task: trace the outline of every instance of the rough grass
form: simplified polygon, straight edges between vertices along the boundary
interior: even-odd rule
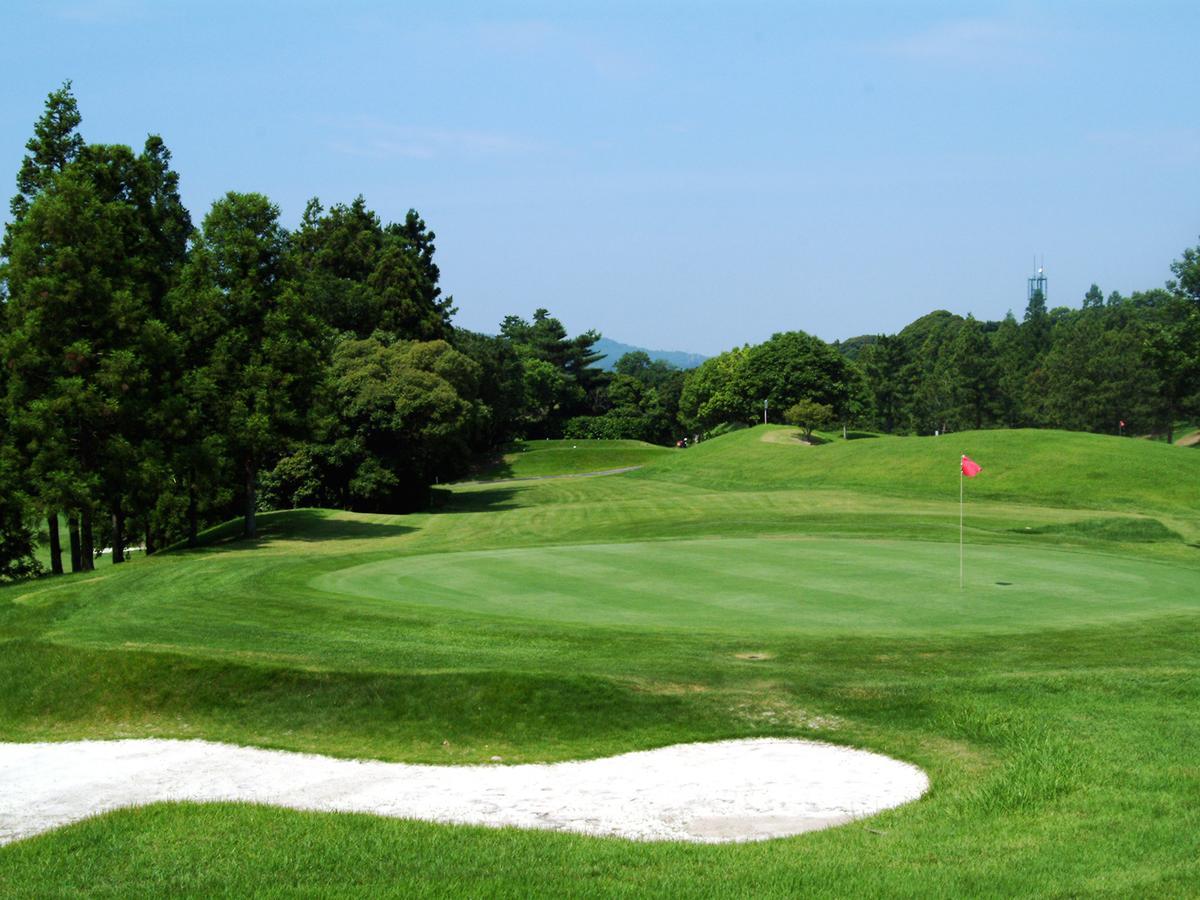
[[[1024,528],[1023,533],[1034,535],[1041,534],[1068,535],[1097,541],[1142,542],[1177,541],[1182,539],[1180,535],[1167,527],[1157,519],[1120,517],[1115,516],[1107,518],[1087,519],[1075,522],[1046,524],[1041,526]]]
[[[0,893],[13,896],[83,893],[108,896],[341,894],[457,896],[740,896],[1190,895],[1200,877],[1195,835],[1199,829],[1200,617],[1192,605],[1200,571],[1196,541],[1200,453],[1148,442],[1041,433],[965,447],[986,469],[969,486],[969,546],[1017,567],[1060,558],[1076,594],[1013,582],[1004,621],[955,624],[971,612],[947,608],[924,584],[892,585],[892,597],[921,627],[898,629],[872,613],[841,609],[841,621],[798,623],[763,609],[773,597],[805,589],[802,569],[788,582],[786,554],[775,590],[736,570],[712,579],[714,598],[751,584],[761,598],[743,609],[709,610],[711,628],[660,589],[637,592],[662,574],[635,551],[622,567],[634,617],[537,615],[531,597],[584,572],[579,547],[706,545],[698,564],[716,566],[724,549],[792,547],[864,548],[888,540],[954,559],[958,534],[957,445],[947,464],[933,439],[836,441],[814,448],[765,443],[751,431],[671,454],[627,476],[443,489],[437,513],[386,518],[307,510],[264,516],[258,542],[236,541],[234,528],[214,530],[206,547],[0,589],[0,740],[138,736],[202,737],[272,747],[411,761],[549,760],[595,756],[683,741],[759,735],[805,735],[875,749],[920,764],[933,779],[927,798],[862,823],[779,841],[727,847],[643,844],[556,834],[451,827],[235,805],[167,805],[115,813],[0,849]],[[499,616],[480,599],[448,605],[423,589],[387,592],[382,578],[361,595],[326,584],[358,566],[426,566],[486,551],[533,553],[530,570],[496,585],[527,609]],[[1145,595],[1112,617],[1131,598],[1109,579],[1085,577],[1109,565],[1145,581]],[[1077,490],[1041,470],[1047,459],[1082,459]],[[876,600],[890,588],[884,565],[853,576]],[[859,448],[892,446],[896,468],[863,467]],[[594,571],[593,585],[617,580]]]

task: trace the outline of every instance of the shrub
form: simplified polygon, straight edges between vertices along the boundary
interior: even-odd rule
[[[831,406],[806,399],[800,401],[788,408],[784,415],[785,421],[803,428],[805,440],[811,439],[813,430],[827,425],[833,421],[834,411]]]

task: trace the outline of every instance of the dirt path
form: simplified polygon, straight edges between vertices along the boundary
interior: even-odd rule
[[[806,446],[812,446],[811,442],[803,440],[796,431],[772,430],[768,430],[761,436],[761,441],[768,443],[791,444]]]
[[[874,753],[803,740],[767,739],[680,745],[589,761],[534,765],[435,766],[347,760],[205,742],[148,739],[0,745],[0,845],[114,809],[163,801],[245,801],[306,810],[356,812],[440,822],[544,829],[645,840],[679,840],[710,843],[774,838],[840,824],[917,799],[929,788],[921,769]]]

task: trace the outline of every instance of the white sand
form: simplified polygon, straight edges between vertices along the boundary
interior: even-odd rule
[[[356,812],[440,822],[547,829],[648,840],[721,842],[781,837],[842,823],[914,800],[928,789],[928,779],[919,768],[877,754],[804,740],[764,739],[681,745],[590,761],[529,765],[440,766],[346,760],[199,741],[135,740],[18,744],[0,743],[0,845],[118,808],[163,801],[245,801],[305,810]]]

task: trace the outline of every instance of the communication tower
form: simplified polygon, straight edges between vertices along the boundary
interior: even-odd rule
[[[1040,292],[1043,299],[1048,301],[1047,285],[1047,281],[1044,270],[1044,257],[1041,265],[1039,264],[1035,255],[1034,265],[1035,269],[1034,275],[1028,279],[1028,291],[1027,302],[1033,299],[1035,292]]]

